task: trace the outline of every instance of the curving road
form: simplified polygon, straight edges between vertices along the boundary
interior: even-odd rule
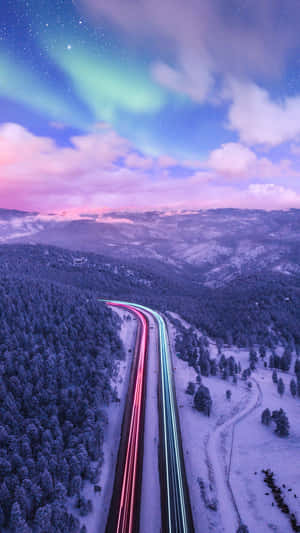
[[[143,325],[144,334],[146,338],[148,334],[146,315],[150,313],[158,325],[160,368],[159,393],[160,417],[160,471],[161,487],[162,527],[164,533],[193,533],[194,529],[185,472],[179,425],[170,356],[167,330],[165,322],[160,314],[146,307],[126,302],[110,301],[108,305],[122,306],[137,314]],[[123,474],[122,491],[119,508],[114,512],[118,514],[118,526],[117,533],[132,533],[135,522],[134,517],[134,504],[136,487],[137,463],[136,459],[141,440],[140,430],[142,426],[136,421],[131,421],[125,466]],[[137,373],[136,388],[136,399],[133,404],[132,419],[138,417],[137,413],[142,403],[143,385],[142,375],[145,378],[145,357],[141,354],[146,351],[147,339],[145,338],[140,356],[139,368],[142,369]]]
[[[129,305],[123,305],[117,302],[108,302],[109,305],[123,307],[135,314],[140,324],[133,374],[132,386],[128,396],[123,425],[123,438],[121,442],[114,488],[114,494],[112,500],[106,531],[108,533],[133,533],[138,531],[139,515],[140,487],[142,466],[143,450],[143,433],[144,411],[146,379],[146,366],[148,335],[148,323],[146,317],[140,311]]]

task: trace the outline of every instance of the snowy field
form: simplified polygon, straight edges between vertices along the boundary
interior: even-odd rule
[[[235,533],[240,521],[248,525],[250,533],[264,533],[270,531],[281,533],[292,532],[288,517],[279,510],[270,490],[264,482],[264,476],[260,470],[270,468],[274,473],[274,480],[282,489],[282,493],[291,510],[300,521],[300,427],[299,423],[300,407],[300,399],[292,397],[289,388],[291,376],[278,371],[278,377],[282,377],[285,384],[285,392],[281,399],[277,391],[277,387],[272,381],[272,372],[262,368],[262,363],[251,376],[252,388],[249,389],[246,382],[239,379],[236,385],[232,384],[230,378],[226,382],[219,377],[202,378],[202,383],[209,388],[213,401],[211,416],[207,417],[193,408],[191,396],[185,393],[189,380],[195,382],[196,374],[194,369],[175,355],[174,344],[176,330],[169,321],[168,326],[172,348],[174,372],[187,474],[190,490],[192,509],[197,533]],[[281,438],[274,434],[274,424],[268,427],[261,424],[261,413],[267,407],[272,411],[281,407],[286,411],[290,422],[290,437]],[[243,369],[248,367],[248,350],[234,348],[222,350],[226,357],[233,355],[236,361],[240,361]],[[210,351],[212,356],[217,358],[217,347],[211,342]],[[228,388],[232,392],[231,400],[225,399]],[[184,326],[188,326],[185,322],[181,321]]]
[[[291,396],[289,389],[290,377],[278,372],[278,376],[282,376],[286,389],[282,399],[278,394],[276,385],[272,383],[271,371],[258,370],[256,378],[261,387],[263,395],[261,407],[258,412],[251,413],[247,419],[243,420],[237,426],[235,430],[231,476],[231,483],[234,489],[238,506],[246,517],[250,532],[261,533],[271,531],[280,533],[292,531],[288,517],[277,508],[272,495],[263,481],[264,476],[261,470],[271,469],[274,473],[276,484],[282,488],[284,498],[292,511],[300,522],[300,400]],[[262,410],[268,407],[272,411],[281,407],[286,411],[290,424],[290,434],[288,438],[280,438],[274,435],[274,427],[268,427],[261,424],[260,417]]]

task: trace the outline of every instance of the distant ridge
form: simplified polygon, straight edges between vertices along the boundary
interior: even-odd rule
[[[261,272],[279,273],[288,276],[300,276],[300,208],[281,211],[229,209],[202,210],[185,212],[159,211],[131,212],[108,212],[96,219],[95,215],[87,217],[86,213],[74,217],[52,216],[44,217],[34,213],[12,210],[0,209],[0,243],[20,243],[52,245],[83,253],[92,252],[123,261],[152,264],[159,263],[164,268],[174,268],[183,275],[191,276],[195,283],[214,287],[226,284],[240,276],[251,275]]]

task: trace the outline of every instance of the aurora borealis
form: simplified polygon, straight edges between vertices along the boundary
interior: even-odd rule
[[[284,208],[300,207],[300,6],[297,0],[190,0],[76,0],[6,0],[0,12],[0,185],[1,207],[46,211],[50,210],[124,208],[132,209],[231,207]]]

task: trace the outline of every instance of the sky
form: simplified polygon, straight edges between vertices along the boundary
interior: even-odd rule
[[[187,209],[227,207],[282,209],[300,207],[300,1],[294,0],[157,0],[5,0],[0,10],[0,207],[39,211],[43,213],[76,210],[85,212],[109,209]]]

